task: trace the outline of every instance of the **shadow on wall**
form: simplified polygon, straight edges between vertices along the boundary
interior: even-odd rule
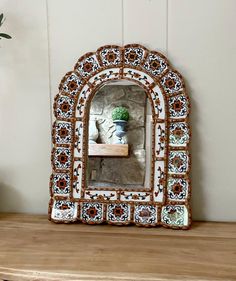
[[[192,212],[193,220],[203,220],[206,216],[205,210],[206,210],[205,206],[207,202],[203,192],[204,188],[202,182],[203,172],[203,168],[201,154],[202,156],[201,148],[202,146],[198,124],[200,123],[198,121],[199,119],[197,103],[194,99],[194,97],[190,94],[194,92],[185,80],[185,84],[190,97],[191,111],[190,115],[190,119],[191,133],[192,133],[190,145],[191,161],[191,187],[192,193],[191,200]]]
[[[0,212],[17,212],[22,209],[24,209],[24,205],[25,203],[21,194],[14,186],[7,184],[3,181],[2,182],[3,177],[0,173]]]

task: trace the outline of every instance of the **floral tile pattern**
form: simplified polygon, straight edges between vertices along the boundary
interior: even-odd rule
[[[136,224],[145,225],[153,225],[157,224],[158,221],[157,206],[151,205],[146,205],[138,204],[140,205],[135,205],[134,212],[134,221]]]
[[[53,140],[55,144],[59,145],[62,144],[71,144],[73,136],[72,125],[71,123],[67,122],[55,122],[53,126],[54,130],[53,129],[54,133]]]
[[[81,210],[81,220],[88,223],[102,223],[103,221],[103,204],[101,203],[90,203],[84,202],[86,203],[82,203]]]
[[[165,120],[166,117],[165,102],[162,92],[159,86],[157,84],[150,92],[152,98],[154,109],[155,107],[155,113],[158,117],[159,118]]]
[[[74,109],[74,99],[70,98],[66,96],[59,96],[56,101],[54,105],[54,109],[55,115],[57,118],[66,118],[64,119],[70,118],[72,117]]]
[[[69,222],[76,221],[77,219],[77,215],[78,209],[77,211],[78,206],[78,203],[68,201],[60,200],[58,201],[54,201],[53,207],[52,210],[52,219],[55,221],[64,221]]]
[[[117,80],[118,80],[120,73],[119,68],[108,68],[110,69],[106,69],[93,76],[94,77],[90,78],[89,83],[94,87],[104,83],[108,81]]]
[[[83,83],[81,79],[74,73],[72,72],[62,80],[60,85],[59,90],[71,95],[72,96],[76,96],[80,89]]]
[[[186,122],[172,122],[169,127],[170,132],[169,135],[169,142],[171,146],[185,146],[189,143],[190,135],[188,126]]]
[[[81,121],[77,121],[75,127],[75,131],[74,148],[74,157],[82,157],[83,141],[83,122]]]
[[[166,206],[162,208],[161,216],[161,220],[163,224],[170,226],[178,227],[182,227],[186,225],[187,225],[188,213],[188,212],[185,206],[183,205],[166,205]]]
[[[107,207],[107,221],[111,222],[120,223],[129,223],[130,219],[130,206],[129,204],[121,203],[119,204],[108,204]]]
[[[165,178],[166,175],[165,170],[165,161],[163,160],[158,160],[156,161],[155,162],[154,171],[155,175],[154,180],[153,199],[154,202],[157,202],[162,203],[164,199]]]
[[[122,201],[126,201],[143,202],[149,202],[150,200],[150,193],[148,192],[126,191],[122,191],[121,190],[120,197]]]
[[[103,65],[106,66],[115,66],[120,65],[121,61],[121,53],[119,47],[112,46],[110,47],[101,48],[101,50],[98,50],[98,53],[101,59]]]
[[[145,50],[141,47],[126,47],[124,53],[124,63],[128,65],[135,66],[139,66],[141,62],[144,58]]]
[[[151,75],[156,76],[163,74],[167,69],[167,63],[165,59],[159,55],[155,53],[150,53],[143,66],[145,70],[149,72]]]
[[[108,201],[113,200],[117,200],[117,192],[115,191],[98,190],[87,190],[85,193],[85,199],[97,200]]]
[[[155,152],[155,156],[158,157],[164,157],[166,144],[166,136],[165,123],[157,123],[156,126],[156,135]]]
[[[169,73],[164,76],[161,80],[161,83],[164,88],[164,89],[168,94],[172,94],[181,91],[183,87],[181,80],[182,80],[176,72],[170,71]]]
[[[50,193],[51,197],[49,205],[50,218],[56,222],[73,222],[77,220],[90,224],[106,222],[119,225],[132,223],[144,226],[155,226],[159,224],[172,228],[185,229],[190,227],[191,217],[189,203],[191,191],[188,176],[190,165],[189,145],[190,133],[188,117],[190,105],[182,76],[170,66],[165,56],[155,51],[151,51],[138,44],[130,44],[123,47],[112,45],[101,46],[96,52],[87,53],[78,60],[73,71],[66,73],[59,86],[59,94],[55,97],[54,112],[56,119],[53,126],[52,138],[53,146],[51,158],[53,171],[50,180]],[[98,89],[110,81],[115,81],[121,79],[126,79],[140,86],[146,93],[151,103],[152,118],[152,162],[150,166],[150,183],[147,189],[134,190],[134,188],[124,189],[104,187],[92,189],[87,186],[87,155],[88,145],[87,140],[88,118],[90,103]]]
[[[83,60],[78,62],[76,66],[76,70],[79,72],[82,77],[87,77],[94,73],[96,71],[100,68],[99,64],[95,55],[92,54]]]
[[[57,170],[68,170],[71,166],[71,150],[66,148],[60,147],[58,148],[56,148],[53,152],[53,164]]]
[[[144,85],[146,87],[151,85],[154,81],[148,74],[145,74],[141,71],[134,69],[128,68],[124,68],[124,74],[123,72],[124,78],[130,79],[128,80],[136,81],[140,84]]]
[[[170,151],[169,153],[168,172],[170,173],[179,174],[183,174],[188,172],[189,164],[189,158],[187,153],[185,152],[187,151]]]
[[[84,116],[85,105],[86,105],[88,98],[91,93],[91,88],[86,84],[81,90],[81,92],[79,94],[78,100],[76,108],[76,117],[81,118]]]
[[[189,112],[189,108],[188,101],[185,95],[178,95],[180,96],[176,96],[169,98],[169,113],[171,118],[185,118],[187,117]]]
[[[82,188],[82,184],[83,166],[83,162],[80,160],[76,160],[78,161],[74,161],[73,174],[73,183],[72,188],[73,186],[73,192],[72,194],[75,199],[81,198]]]
[[[71,180],[69,173],[56,173],[52,175],[52,187],[54,195],[58,195],[62,196],[65,195],[69,195],[70,190],[70,186]]]
[[[177,178],[169,177],[167,182],[167,186],[168,200],[173,201],[184,201],[187,199],[188,195],[188,190],[189,186],[188,182],[189,181],[184,178]]]

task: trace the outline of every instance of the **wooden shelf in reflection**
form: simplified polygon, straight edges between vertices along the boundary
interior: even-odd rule
[[[89,156],[92,157],[128,157],[129,155],[129,145],[127,144],[89,144]]]

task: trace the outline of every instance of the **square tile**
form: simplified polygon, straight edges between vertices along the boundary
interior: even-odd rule
[[[70,185],[71,181],[70,174],[68,173],[56,173],[52,175],[52,187],[54,195],[65,196],[65,195],[68,196],[70,192]]]
[[[134,221],[136,224],[147,225],[156,225],[158,221],[158,214],[157,209],[158,207],[154,205],[146,205],[138,204],[140,205],[135,205],[134,210]]]
[[[76,75],[76,74],[72,72],[69,74],[65,76],[60,85],[59,90],[64,92],[73,96],[76,96],[82,85],[83,84],[81,78]]]
[[[183,89],[182,78],[181,79],[180,75],[173,71],[169,71],[161,80],[161,83],[165,91],[169,94],[173,94],[178,92],[182,90]]]
[[[73,99],[66,96],[58,96],[55,102],[54,107],[55,116],[58,118],[65,118],[63,119],[71,118],[73,115],[74,110],[74,106],[75,104]]]
[[[96,223],[102,223],[103,221],[103,213],[104,207],[102,203],[96,203],[84,202],[83,204],[82,202],[81,213],[81,220],[87,223],[95,224]]]
[[[185,205],[167,205],[162,208],[161,217],[161,222],[166,225],[172,227],[170,226],[179,227],[188,226],[189,222],[188,213],[188,211]]]
[[[145,70],[149,72],[150,74],[154,76],[158,76],[164,73],[167,69],[167,63],[165,59],[156,53],[149,53],[149,54],[143,66]]]
[[[76,68],[79,73],[82,77],[87,77],[91,75],[100,68],[100,66],[97,59],[95,54],[91,54],[91,55],[86,57],[86,58],[81,61],[78,62],[76,66]]]
[[[188,100],[185,95],[181,94],[181,95],[170,97],[168,101],[169,105],[169,112],[170,118],[176,119],[181,118],[185,118],[188,116],[189,112],[189,104]]]
[[[170,146],[185,146],[189,143],[190,135],[189,128],[186,122],[171,122],[169,126],[169,142]]]
[[[59,169],[64,170],[62,169],[68,170],[71,166],[71,150],[66,148],[60,147],[56,148],[55,148],[53,152],[52,162],[55,169]]]
[[[125,203],[121,203],[117,204],[113,203],[115,204],[108,204],[107,207],[107,219],[109,222],[120,223],[129,223],[130,219],[130,205]]]
[[[184,178],[178,178],[168,177],[167,184],[167,199],[171,201],[184,201],[187,199],[188,195],[189,191],[188,193],[189,184],[188,180]]]
[[[129,45],[127,46],[125,46],[124,57],[124,62],[125,64],[135,66],[139,66],[141,62],[144,58],[145,53],[145,49],[144,49],[141,47]]]
[[[171,151],[169,152],[168,163],[168,173],[177,174],[184,174],[188,172],[189,168],[189,157],[187,152],[185,151]]]
[[[62,122],[58,121],[54,123],[53,128],[53,142],[58,145],[63,144],[71,144],[73,136],[72,124],[68,122]]]
[[[103,65],[106,66],[116,66],[120,65],[121,61],[121,52],[119,47],[117,46],[109,46],[98,49],[98,53],[101,59]]]
[[[71,222],[77,220],[78,204],[78,203],[68,201],[64,200],[56,200],[58,201],[54,201],[51,218],[56,221],[69,222]]]

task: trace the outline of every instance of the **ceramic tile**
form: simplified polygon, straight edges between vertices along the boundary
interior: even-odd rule
[[[104,208],[102,203],[94,203],[86,202],[81,204],[81,220],[85,222],[93,224],[102,223],[103,221],[103,210]]]
[[[113,203],[115,204],[108,204],[107,207],[107,221],[114,223],[129,223],[130,219],[130,205],[128,204],[123,203],[117,204]]]
[[[157,211],[158,207],[154,205],[146,205],[138,204],[140,205],[135,205],[134,210],[134,221],[136,224],[145,225],[156,225],[158,221],[158,213]]]
[[[185,151],[171,151],[169,152],[168,171],[170,173],[179,174],[183,174],[189,171],[189,157],[187,152]]]

